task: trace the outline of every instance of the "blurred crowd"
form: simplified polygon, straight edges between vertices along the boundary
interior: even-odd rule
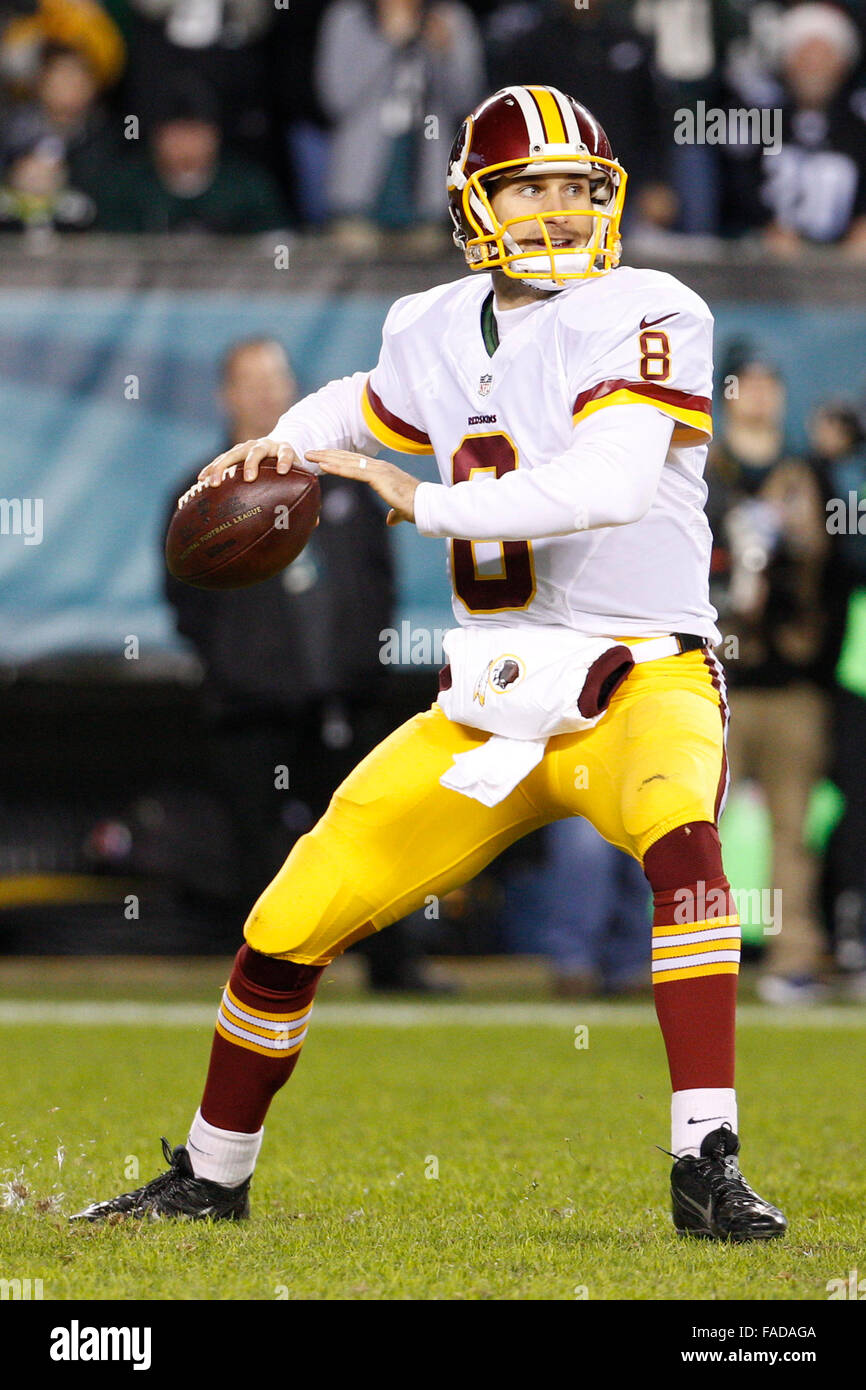
[[[153,232],[193,229],[223,234],[328,228],[346,253],[370,254],[390,238],[422,251],[446,245],[443,182],[450,143],[463,115],[487,93],[515,81],[556,85],[584,102],[602,121],[631,180],[624,228],[663,238],[678,234],[751,238],[791,257],[808,243],[842,244],[854,255],[866,255],[866,15],[856,0],[463,0],[74,0],[0,0],[0,228]]]
[[[707,512],[714,538],[710,589],[724,639],[718,652],[725,665],[732,714],[727,751],[735,788],[751,781],[761,792],[772,826],[772,879],[784,913],[780,931],[765,920],[768,969],[762,992],[769,1003],[820,998],[821,965],[829,949],[840,971],[866,986],[866,878],[858,842],[866,817],[863,759],[866,731],[866,631],[862,614],[866,585],[866,523],[861,526],[860,505],[866,494],[866,432],[855,402],[841,397],[820,403],[807,421],[808,449],[801,454],[791,448],[786,432],[786,386],[777,365],[741,346],[723,362],[715,412],[717,432],[709,454]],[[815,816],[815,790],[822,781],[832,800]]]

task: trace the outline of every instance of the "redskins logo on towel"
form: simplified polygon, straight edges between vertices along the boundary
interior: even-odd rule
[[[503,693],[520,682],[525,674],[523,662],[517,657],[511,654],[505,654],[489,662],[477,680],[472,699],[484,707],[488,685],[495,693]]]

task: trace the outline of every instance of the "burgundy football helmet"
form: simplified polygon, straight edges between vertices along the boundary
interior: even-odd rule
[[[594,278],[617,266],[621,255],[620,222],[628,174],[614,158],[606,132],[585,107],[557,89],[543,86],[509,86],[488,97],[465,120],[456,137],[449,157],[448,194],[455,239],[472,270],[502,269],[506,275],[548,289],[563,288],[568,281]],[[501,223],[492,208],[490,184],[534,168],[541,174],[569,173],[590,178],[590,208],[557,210],[512,217]],[[592,217],[592,230],[584,247],[558,250],[546,224],[548,219],[576,215]],[[509,228],[534,216],[545,244],[537,250],[521,250]]]

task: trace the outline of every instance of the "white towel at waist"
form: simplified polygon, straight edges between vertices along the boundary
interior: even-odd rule
[[[443,644],[450,668],[451,686],[439,692],[438,703],[449,719],[493,735],[481,747],[455,756],[451,767],[440,779],[440,784],[492,807],[504,799],[541,762],[549,736],[591,728],[603,717],[612,694],[637,662],[675,654],[681,649],[673,636],[642,643],[633,650],[608,638],[590,637],[564,628],[509,628],[459,628],[448,633]]]

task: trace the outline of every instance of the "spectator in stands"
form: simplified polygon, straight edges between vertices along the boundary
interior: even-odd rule
[[[330,123],[318,98],[314,81],[314,59],[320,27],[330,0],[304,0],[304,5],[290,11],[290,23],[280,22],[276,27],[271,46],[277,119],[289,166],[293,205],[300,220],[306,224],[323,225],[328,219],[327,175],[330,145]]]
[[[816,983],[822,939],[816,923],[818,866],[802,841],[809,794],[824,770],[825,697],[818,682],[823,630],[822,576],[828,541],[820,483],[808,464],[787,449],[784,431],[786,391],[779,373],[765,361],[747,358],[728,375],[720,433],[709,451],[707,512],[714,538],[711,569],[711,598],[719,611],[731,709],[728,752],[733,780],[753,778],[764,792],[773,827],[773,883],[782,894],[782,931],[766,935],[768,963],[759,988],[767,1002],[808,1002],[821,992]]]
[[[810,421],[811,461],[822,479],[830,546],[826,571],[826,600],[829,618],[826,645],[826,668],[833,673],[830,774],[844,798],[844,809],[828,843],[824,895],[837,965],[847,978],[853,993],[866,1001],[866,860],[862,851],[866,841],[866,522],[860,523],[866,511],[866,432],[856,410],[846,401],[831,401],[816,409]]]
[[[61,150],[72,183],[90,189],[99,183],[109,162],[117,153],[117,138],[111,135],[105,111],[99,103],[100,91],[98,74],[86,49],[49,42],[42,46],[32,99],[21,103],[8,115],[0,140],[0,159],[11,149],[48,140]]]
[[[0,231],[18,231],[39,235],[49,231],[83,231],[92,225],[96,211],[93,201],[82,191],[72,187],[61,141],[49,135],[35,136],[15,144],[7,144],[0,182]]]
[[[341,479],[321,478],[322,510],[319,524],[300,557],[281,575],[247,589],[210,593],[165,577],[166,595],[175,612],[177,626],[199,655],[205,672],[203,716],[211,727],[214,791],[233,809],[236,840],[237,896],[232,909],[244,917],[295,841],[323,812],[336,785],[388,731],[387,706],[381,695],[385,671],[379,661],[379,633],[393,623],[394,575],[384,510],[367,487]],[[283,347],[272,339],[251,339],[234,344],[222,362],[220,400],[228,422],[227,445],[267,435],[297,396],[296,383]],[[425,988],[410,933],[392,928],[361,945],[374,989]],[[197,479],[197,468],[172,493],[167,522],[179,495]]]
[[[734,231],[760,230],[766,245],[777,254],[793,256],[810,243],[838,243],[857,256],[866,255],[866,101],[856,88],[855,75],[861,50],[860,34],[853,20],[835,5],[806,2],[783,13],[778,25],[782,106],[781,149],[729,145],[724,149],[728,185],[727,220]]]
[[[843,399],[825,401],[813,411],[809,421],[810,463],[820,481],[827,511],[827,529],[830,537],[825,568],[825,589],[830,612],[825,627],[825,664],[832,669],[840,655],[847,618],[847,607],[852,591],[866,580],[866,541],[857,529],[851,527],[852,516],[848,505],[853,495],[859,504],[866,479],[865,435],[862,422],[854,405]],[[843,518],[837,518],[840,500],[847,503]]]
[[[484,79],[481,37],[470,11],[455,0],[334,0],[322,23],[316,57],[315,85],[322,107],[333,122],[328,199],[339,244],[347,251],[366,254],[378,246],[380,227],[399,229],[401,245],[430,250],[445,243],[442,192],[451,140],[464,114],[483,95]]]
[[[146,132],[160,115],[160,89],[190,74],[218,94],[222,141],[228,151],[263,165],[274,173],[272,75],[269,47],[276,25],[289,29],[298,23],[298,13],[310,0],[280,6],[269,0],[126,0],[130,55],[125,87],[127,109],[137,113]]]
[[[127,155],[104,180],[98,196],[98,226],[112,232],[200,231],[225,234],[250,234],[286,227],[287,215],[277,187],[266,171],[251,162],[223,152],[217,102],[214,95],[191,74],[164,94],[164,103],[152,129],[147,156]]]
[[[673,131],[663,123],[650,68],[650,46],[632,23],[630,8],[615,0],[595,0],[585,9],[577,9],[571,0],[539,0],[533,4],[510,4],[493,17],[488,28],[488,65],[492,90],[511,84],[538,83],[554,86],[574,96],[602,119],[616,156],[629,174],[629,197],[626,202],[626,221],[656,228],[672,228],[678,215],[677,201],[669,182],[667,159]]]
[[[0,24],[0,77],[17,97],[29,97],[38,74],[45,44],[80,51],[99,88],[105,89],[114,84],[122,72],[125,60],[125,46],[119,27],[97,0],[15,0],[12,5],[7,1],[2,7],[5,24]]]
[[[687,234],[719,234],[721,230],[721,155],[718,147],[704,143],[678,143],[672,138],[682,109],[696,111],[699,100],[708,108],[723,106],[723,77],[727,58],[734,40],[744,39],[749,31],[745,12],[738,0],[717,0],[710,6],[703,0],[682,0],[660,4],[655,0],[638,0],[633,11],[635,25],[653,45],[653,64],[665,145],[669,153],[670,174],[679,210],[676,229]]]

